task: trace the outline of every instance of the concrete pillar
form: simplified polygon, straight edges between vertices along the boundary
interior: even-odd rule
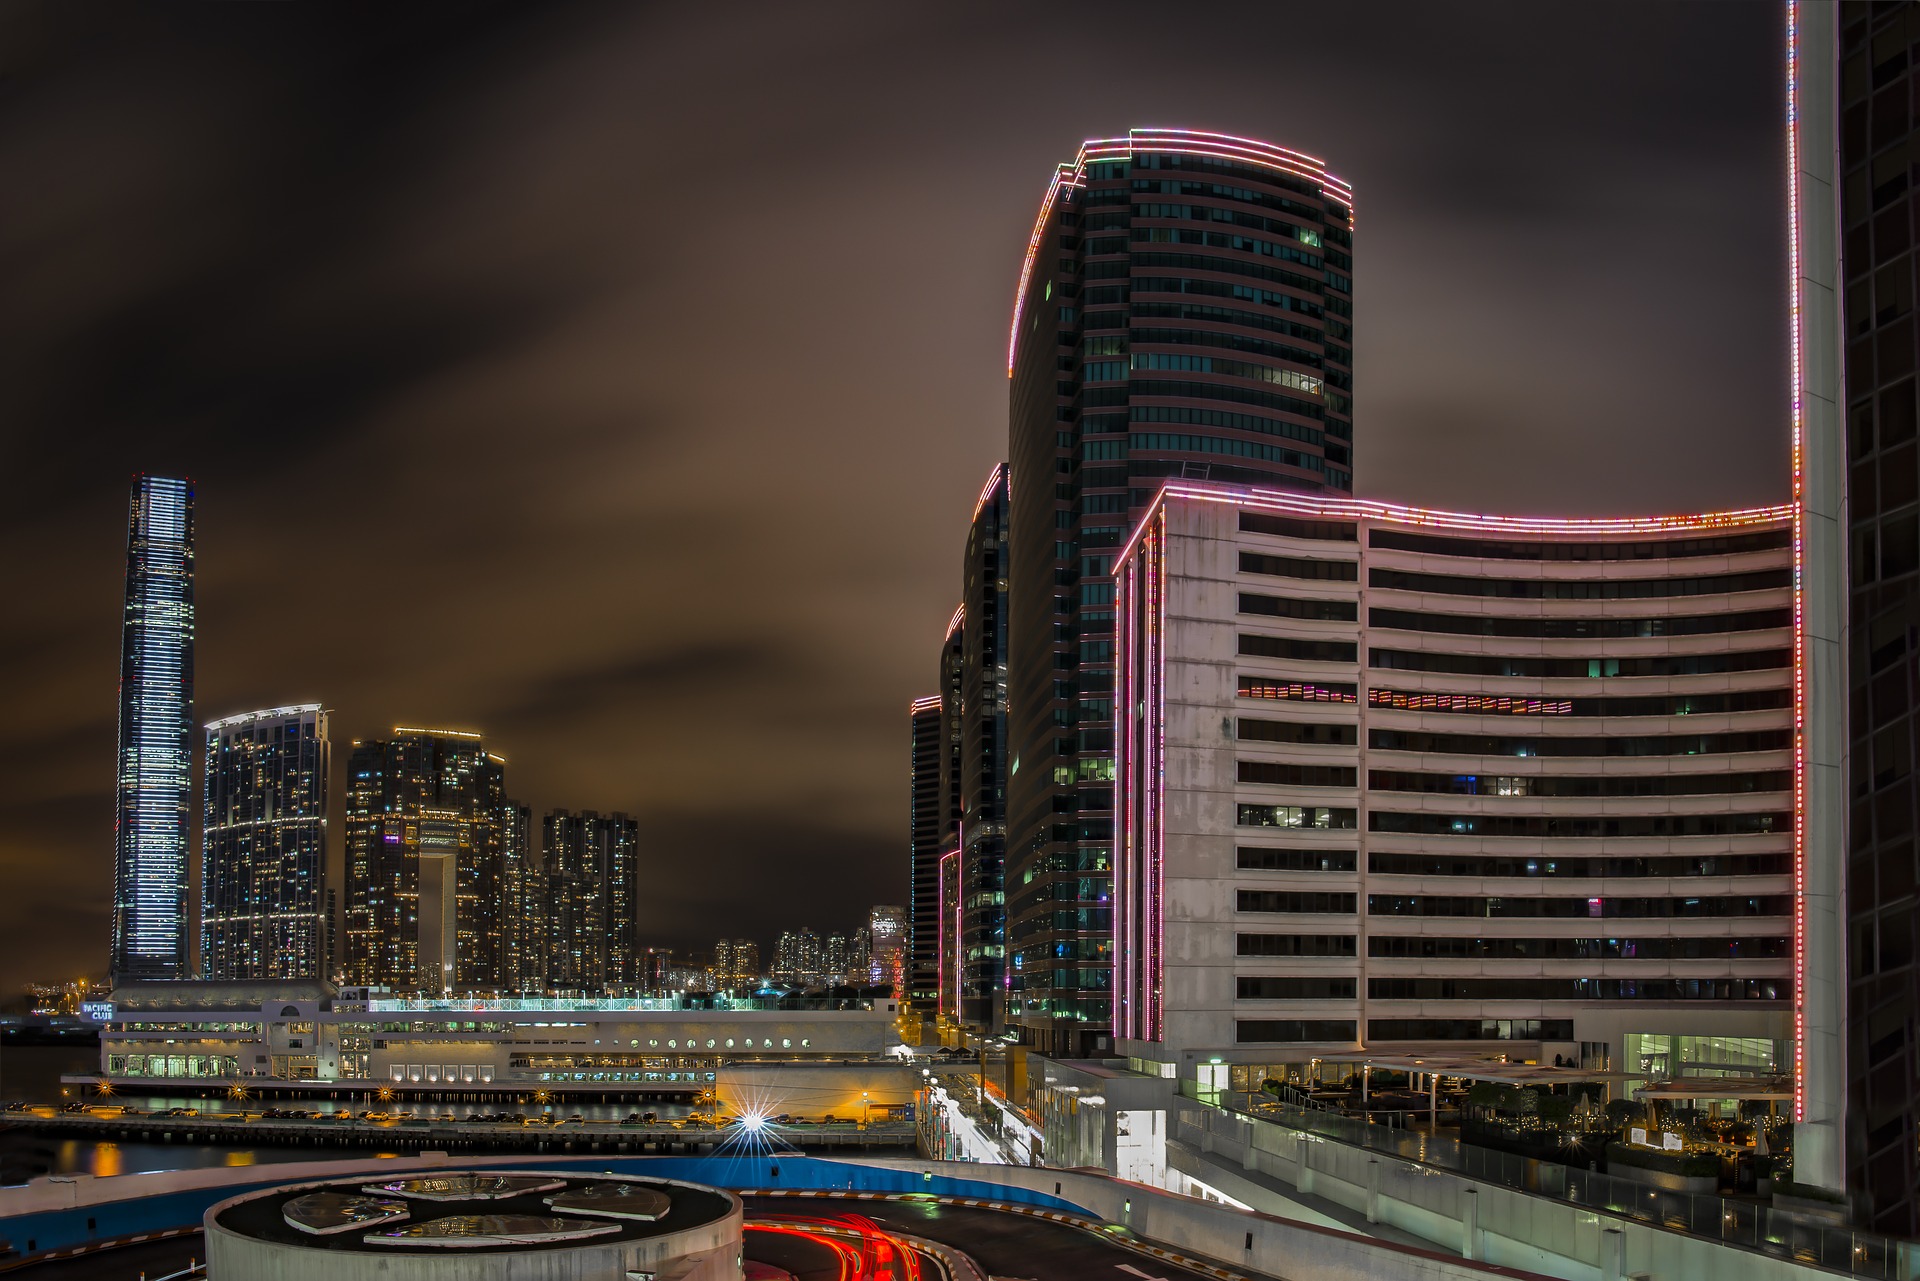
[[[1625,1240],[1623,1231],[1617,1228],[1607,1228],[1602,1231],[1600,1245],[1600,1261],[1601,1281],[1624,1281]]]
[[[1470,1261],[1479,1261],[1481,1252],[1479,1234],[1479,1207],[1477,1190],[1469,1188],[1464,1191],[1461,1204],[1461,1254],[1463,1259]]]
[[[1243,1145],[1243,1168],[1252,1170],[1257,1168],[1256,1152],[1254,1142],[1254,1122],[1249,1118],[1242,1118],[1240,1122],[1240,1140]]]
[[[1797,1079],[1794,1180],[1839,1193],[1845,1189],[1846,1020],[1845,899],[1847,796],[1845,777],[1847,690],[1846,454],[1842,419],[1844,365],[1837,294],[1838,250],[1838,4],[1803,0],[1790,11],[1796,21],[1789,140],[1792,151],[1794,359],[1794,496],[1797,502],[1795,608],[1802,618],[1796,658],[1804,698],[1797,754],[1802,777],[1800,987],[1795,993],[1799,1056]]]
[[[1313,1143],[1303,1141],[1299,1146],[1299,1170],[1295,1188],[1303,1195],[1311,1195],[1314,1187],[1314,1172],[1311,1165],[1311,1154],[1315,1147]]]
[[[1376,1159],[1369,1159],[1366,1172],[1366,1219],[1369,1224],[1379,1223],[1379,1205],[1381,1194],[1382,1170],[1380,1162]]]

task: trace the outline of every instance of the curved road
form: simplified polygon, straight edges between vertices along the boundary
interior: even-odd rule
[[[840,1197],[750,1197],[745,1198],[749,1222],[744,1248],[748,1260],[769,1265],[801,1281],[835,1281],[843,1275],[839,1259],[821,1243],[803,1236],[752,1228],[756,1224],[777,1228],[783,1220],[828,1220],[850,1215],[870,1220],[884,1230],[941,1242],[968,1256],[999,1281],[1217,1281],[1216,1277],[1126,1249],[1096,1233],[1064,1223],[990,1208],[939,1204],[931,1201],[893,1201]],[[204,1242],[198,1235],[30,1266],[21,1274],[30,1281],[129,1281],[168,1274],[205,1255]],[[941,1272],[922,1257],[922,1276],[935,1279]]]

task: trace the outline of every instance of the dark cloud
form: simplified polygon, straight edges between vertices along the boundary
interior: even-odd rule
[[[510,790],[533,805],[632,810],[656,858],[661,943],[839,922],[905,893],[905,702],[930,688],[940,631],[957,597],[963,527],[982,478],[1006,448],[1005,326],[1013,280],[1047,172],[1083,139],[1140,124],[1186,124],[1266,137],[1322,155],[1357,187],[1357,483],[1372,495],[1505,512],[1661,510],[1777,500],[1786,488],[1780,14],[1769,5],[1595,5],[617,6],[472,4],[448,7],[11,5],[0,12],[0,450],[5,696],[0,728],[0,983],[99,964],[104,954],[125,484],[134,469],[189,470],[200,483],[201,715],[305,699],[332,706],[339,743],[420,721],[479,728],[508,759]]]

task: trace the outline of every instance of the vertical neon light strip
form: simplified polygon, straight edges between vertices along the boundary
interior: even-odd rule
[[[964,877],[964,828],[956,830],[956,845],[952,855],[955,861],[954,872],[954,885],[953,930],[954,946],[953,967],[954,1015],[957,1022],[964,1022],[964,907],[966,896]]]
[[[1805,561],[1806,499],[1804,465],[1803,353],[1801,347],[1802,290],[1801,286],[1798,87],[1798,4],[1790,0],[1786,4],[1787,42],[1787,78],[1786,89],[1789,198],[1791,442],[1793,558],[1792,589],[1794,672],[1794,936],[1793,957],[1794,1085],[1793,1118],[1802,1121],[1805,1109],[1807,779]]]
[[[1164,1039],[1163,928],[1164,840],[1164,643],[1166,514],[1164,505],[1152,515],[1141,549],[1140,561],[1144,634],[1140,677],[1143,693],[1140,732],[1142,743],[1142,863],[1141,975],[1143,984],[1142,1037],[1149,1042]]]
[[[1115,578],[1115,733],[1114,744],[1115,758],[1113,812],[1116,822],[1112,889],[1113,947],[1113,1017],[1116,1038],[1136,1037],[1131,903],[1136,842],[1129,742],[1133,725],[1134,692],[1131,678],[1133,666],[1131,615],[1137,564],[1131,559],[1117,563]]]

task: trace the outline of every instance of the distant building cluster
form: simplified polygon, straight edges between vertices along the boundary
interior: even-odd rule
[[[188,858],[194,746],[194,488],[184,479],[142,475],[131,486],[124,625],[111,970],[115,984],[193,979],[218,983],[333,981],[393,993],[559,993],[654,996],[685,992],[899,988],[908,929],[904,907],[876,906],[856,929],[821,936],[806,928],[782,934],[769,970],[754,939],[722,939],[709,956],[680,956],[640,941],[645,864],[637,820],[623,813],[554,809],[539,817],[509,794],[505,760],[469,731],[397,726],[387,738],[353,742],[345,760],[343,859],[331,867],[327,839],[335,816],[329,712],[320,704],[290,705],[224,717],[204,726],[200,894],[189,902]]]

